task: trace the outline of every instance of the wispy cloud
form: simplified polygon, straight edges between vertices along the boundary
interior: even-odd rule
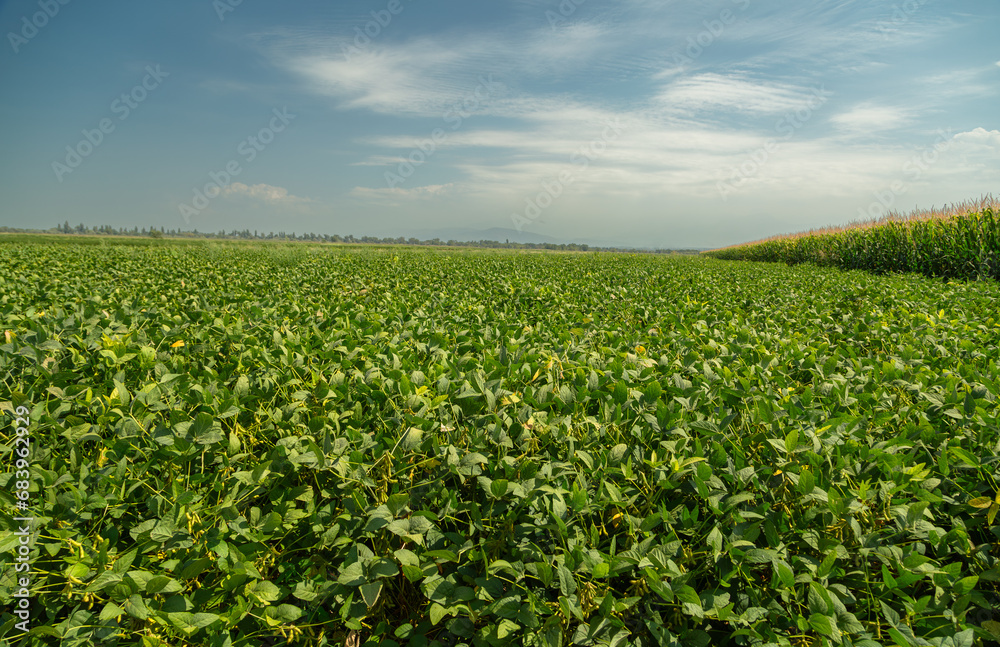
[[[711,110],[721,110],[729,112],[746,112],[767,115],[779,114],[795,110],[807,100],[810,93],[809,89],[785,83],[759,81],[742,74],[719,74],[709,73],[674,81],[657,97],[668,109],[680,111],[688,115]]]
[[[366,109],[377,113],[413,117],[438,117],[467,95],[488,74],[525,81],[549,78],[585,69],[613,45],[600,24],[572,25],[554,34],[538,29],[528,33],[505,33],[450,34],[445,38],[421,38],[359,50],[349,57],[344,57],[343,48],[351,45],[348,40],[300,36],[291,39],[271,38],[268,46],[270,55],[278,64],[294,73],[314,92],[332,97],[339,109]]]
[[[269,203],[282,203],[286,204],[311,202],[310,199],[292,195],[286,188],[263,184],[248,185],[240,182],[234,182],[222,189],[222,195],[228,198],[244,198]]]
[[[408,162],[405,157],[397,156],[372,155],[367,159],[363,161],[351,163],[350,166],[392,166]]]
[[[830,121],[841,130],[851,134],[858,134],[869,135],[881,133],[885,131],[900,128],[908,124],[911,119],[911,113],[903,108],[865,103],[855,106],[847,111],[833,116]]]
[[[373,204],[398,205],[473,197],[500,206],[539,190],[540,184],[568,170],[576,175],[568,190],[579,196],[643,198],[667,196],[717,200],[717,184],[756,151],[778,140],[761,172],[740,190],[743,197],[765,199],[778,193],[805,198],[827,195],[842,198],[879,187],[897,177],[912,147],[902,144],[901,134],[928,130],[920,120],[944,101],[928,96],[913,104],[835,87],[836,99],[822,109],[831,111],[785,139],[775,132],[780,119],[804,111],[819,88],[846,74],[878,74],[883,65],[873,53],[900,46],[904,29],[887,39],[879,35],[878,23],[886,18],[879,11],[850,0],[826,5],[818,10],[794,7],[745,16],[718,40],[736,42],[752,54],[729,59],[726,44],[699,58],[691,69],[678,72],[671,53],[705,28],[703,22],[731,4],[719,2],[695,11],[689,7],[678,9],[690,19],[688,27],[677,27],[664,15],[653,25],[649,7],[637,0],[610,19],[605,15],[520,31],[484,31],[405,40],[384,39],[345,61],[339,41],[311,39],[307,46],[286,47],[272,43],[275,60],[314,94],[331,98],[333,107],[405,118],[418,126],[394,128],[395,134],[366,133],[355,142],[373,151],[351,166],[393,169],[429,135],[428,118],[437,120],[485,74],[495,73],[509,90],[480,109],[481,120],[461,125],[436,146],[435,173],[448,181],[427,186],[386,188],[381,169],[371,174],[372,186],[355,186],[350,197]],[[580,154],[611,123],[620,124],[624,133],[580,166]],[[944,29],[939,22],[914,18],[904,28],[914,38]],[[612,82],[629,78],[628,92],[612,91]],[[523,0],[522,8],[543,13],[544,5]],[[986,130],[968,135],[969,140],[991,141]],[[969,87],[984,71],[980,70],[959,85]],[[585,81],[588,72],[603,80]],[[643,12],[628,13],[642,4]]]
[[[352,197],[359,198],[365,201],[397,206],[403,203],[440,197],[447,195],[455,188],[455,184],[445,184],[441,185],[430,185],[408,188],[403,187],[381,188],[356,187],[349,192]]]

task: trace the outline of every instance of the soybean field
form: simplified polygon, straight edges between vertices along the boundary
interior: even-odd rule
[[[1000,285],[995,281],[952,281],[907,274],[883,276],[825,267],[654,255],[564,254],[232,243],[81,244],[8,237],[0,241],[0,634],[11,645],[328,645],[637,645],[821,645],[966,647],[1000,641]]]

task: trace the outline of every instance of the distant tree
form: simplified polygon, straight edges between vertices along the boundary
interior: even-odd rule
[[[151,229],[148,235],[152,238],[159,239],[164,237],[164,232],[161,230]]]

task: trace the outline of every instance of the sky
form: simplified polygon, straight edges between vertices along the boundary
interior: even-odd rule
[[[209,231],[244,230],[424,237],[502,229],[558,240],[662,248],[707,248],[944,204],[1000,193],[1000,4],[994,0],[816,1],[509,0],[491,3],[425,0],[322,1],[210,0],[133,1],[0,0],[0,225],[46,229],[62,223]]]

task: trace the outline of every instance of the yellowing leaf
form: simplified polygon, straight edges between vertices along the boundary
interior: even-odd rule
[[[185,346],[185,342],[183,340],[179,340],[171,344],[171,348],[178,348],[183,347]]]

